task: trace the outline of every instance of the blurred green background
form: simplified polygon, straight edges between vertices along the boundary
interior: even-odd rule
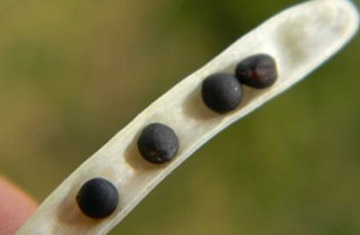
[[[199,1],[185,0],[124,0],[120,1],[78,0],[47,1],[43,0],[0,1],[0,172],[20,185],[40,202],[70,173],[151,102],[183,78],[201,66],[239,37],[275,13],[299,1],[281,0],[272,1],[218,0]],[[357,36],[342,52],[296,87],[223,132],[195,154],[164,182],[129,215],[111,234],[126,234],[130,235],[151,234],[199,235],[258,234],[360,234],[360,68],[359,63],[360,41]]]

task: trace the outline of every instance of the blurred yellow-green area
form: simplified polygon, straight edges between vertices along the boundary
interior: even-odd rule
[[[210,0],[204,1],[182,0],[61,0],[25,0],[9,1],[2,0],[0,7],[0,172],[21,186],[40,202],[67,176],[150,103],[186,76],[196,70],[238,38],[277,12],[299,1],[281,0]],[[360,40],[356,36],[349,45],[334,58],[297,86],[223,132],[195,154],[147,197],[111,234],[138,235],[142,234],[207,235],[251,234],[327,234],[360,234]]]

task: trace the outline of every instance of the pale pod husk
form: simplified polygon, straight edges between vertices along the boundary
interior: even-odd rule
[[[216,134],[232,123],[238,120],[295,84],[324,62],[345,45],[356,32],[359,20],[356,8],[350,1],[342,0],[313,0],[287,9],[273,17],[237,41],[210,62],[180,82],[143,111],[131,122],[69,176],[41,205],[35,213],[20,230],[17,234],[105,234],[117,224],[158,184],[195,151]],[[267,53],[276,59],[279,75],[276,83],[269,88],[258,90],[245,87],[243,101],[237,109],[225,115],[220,115],[209,110],[202,101],[200,92],[202,81],[209,75],[220,72],[233,73],[237,63],[246,57],[259,53]],[[137,137],[143,128],[149,124],[155,122],[164,123],[173,129],[179,138],[180,148],[175,158],[170,163],[157,165],[146,162],[139,154],[136,144]],[[119,203],[114,213],[105,219],[92,219],[82,214],[77,205],[75,198],[78,191],[85,182],[94,177],[102,177],[107,179],[115,185],[119,194]]]

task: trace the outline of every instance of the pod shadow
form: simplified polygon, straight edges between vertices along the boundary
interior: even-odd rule
[[[185,101],[182,107],[184,114],[190,118],[203,121],[216,119],[220,119],[222,118],[220,115],[213,111],[208,108],[204,103],[202,99],[201,92],[201,86],[199,86],[195,88],[185,100]]]
[[[141,131],[140,129],[138,134],[133,138],[128,146],[125,150],[124,155],[125,160],[133,169],[138,170],[154,170],[166,167],[167,163],[161,164],[154,164],[146,161],[140,154],[138,149],[137,142],[139,136]]]

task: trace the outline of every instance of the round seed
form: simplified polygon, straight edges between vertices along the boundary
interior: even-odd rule
[[[276,80],[278,76],[276,65],[276,61],[269,55],[265,54],[256,54],[258,55],[251,56],[246,58],[237,65],[235,73],[240,82],[251,87],[260,89],[268,87],[272,85]]]
[[[138,140],[138,148],[140,153],[144,159],[152,163],[160,164],[171,161],[175,156],[179,148],[179,142],[178,138],[173,130],[169,127],[163,124],[158,123],[154,123],[147,126],[142,132]]]
[[[113,184],[107,180],[102,178],[93,178],[85,183],[81,188],[77,195],[76,199],[79,207],[84,214],[90,217],[95,218],[103,218],[108,216],[114,212],[117,206],[118,202],[118,194],[117,190]]]
[[[204,81],[202,85],[202,98],[207,107],[214,111],[218,113],[225,113],[229,112],[233,110],[238,106],[242,99],[243,94],[241,85],[235,77],[228,74],[219,73],[208,76]]]

